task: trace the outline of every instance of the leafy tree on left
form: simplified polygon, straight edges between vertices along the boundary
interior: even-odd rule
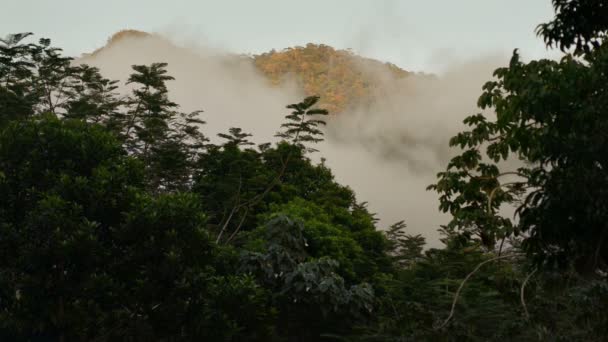
[[[196,158],[207,141],[199,128],[205,122],[198,118],[200,111],[185,113],[178,110],[179,106],[169,100],[166,82],[174,79],[166,72],[166,63],[154,63],[149,66],[135,65],[127,83],[134,86],[131,95],[118,96],[117,83],[102,76],[97,68],[84,65],[74,65],[72,57],[61,56],[61,49],[51,46],[50,39],[40,39],[38,44],[24,42],[32,33],[12,34],[0,42],[0,127],[10,121],[48,114],[63,118],[74,118],[103,125],[118,136],[129,153],[136,156],[143,162],[149,191],[168,192],[187,189]]]
[[[0,114],[0,124],[12,119],[22,119],[44,113],[82,118],[97,122],[107,122],[121,104],[115,93],[116,81],[111,81],[102,77],[98,69],[84,65],[78,66],[72,65],[73,58],[61,56],[61,49],[52,47],[49,39],[40,39],[38,44],[22,42],[32,33],[10,34],[6,39],[0,40]]]
[[[106,340],[132,335],[138,340],[166,338],[212,338],[222,340],[235,335],[258,336],[241,326],[257,328],[263,334],[266,313],[255,305],[264,291],[245,275],[225,277],[216,273],[214,265],[218,251],[204,229],[205,218],[195,197],[187,194],[169,194],[152,197],[144,191],[143,166],[138,160],[126,155],[120,142],[102,128],[81,122],[44,116],[37,120],[15,121],[0,132],[0,190],[3,195],[0,199],[0,306],[0,338],[10,340],[29,340],[36,338],[66,341],[101,339]],[[235,313],[213,310],[219,304],[237,293],[259,309]]]

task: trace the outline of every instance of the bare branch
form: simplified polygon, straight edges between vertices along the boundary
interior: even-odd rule
[[[469,177],[484,180],[490,180],[497,179],[504,176],[513,175],[524,178],[528,179],[529,177],[526,175],[516,171],[508,171],[499,174],[495,176],[475,176],[469,175]]]
[[[247,216],[249,208],[245,208],[245,212],[243,215],[239,224],[235,230],[230,236],[227,240],[226,243],[229,243],[236,235],[240,230],[240,229],[244,222]]]
[[[494,188],[491,192],[488,198],[488,204],[487,211],[489,215],[491,212],[492,201],[495,194],[497,190],[501,189],[503,187],[511,185],[519,185],[526,184],[523,182],[506,182],[508,183],[501,184]]]
[[[535,269],[527,275],[523,282],[521,286],[520,293],[520,299],[525,316],[528,321],[530,319],[529,314],[525,301],[525,287],[527,283],[532,276],[537,270],[538,269]]]
[[[443,323],[434,330],[439,330],[445,327],[453,317],[455,310],[455,308],[461,292],[465,284],[471,276],[475,274],[482,266],[486,264],[497,260],[509,258],[518,257],[524,255],[521,253],[517,253],[519,254],[514,254],[499,256],[486,260],[478,264],[473,271],[472,271],[464,278],[456,292],[453,300],[449,316],[445,319]]]

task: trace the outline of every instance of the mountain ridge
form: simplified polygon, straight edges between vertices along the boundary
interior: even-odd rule
[[[327,109],[332,113],[340,113],[350,108],[371,103],[383,87],[387,86],[386,81],[405,78],[414,75],[425,75],[408,71],[394,64],[360,56],[347,49],[337,49],[328,45],[308,43],[304,46],[289,47],[280,51],[274,50],[256,55],[238,55],[240,58],[249,58],[257,70],[274,86],[280,87],[288,80],[295,80],[306,96],[318,94],[321,98],[319,105]],[[128,39],[144,39],[150,37],[157,37],[168,40],[160,35],[132,29],[125,29],[117,32],[108,38],[106,44],[91,53],[83,54],[83,57],[93,57],[114,45]]]

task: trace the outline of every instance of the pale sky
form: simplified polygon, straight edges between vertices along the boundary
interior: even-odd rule
[[[205,45],[239,53],[258,53],[312,42],[325,44],[340,48],[351,48],[358,54],[394,63],[408,70],[433,72],[442,69],[446,60],[457,61],[493,54],[509,54],[515,48],[520,48],[524,57],[533,58],[549,56],[542,42],[535,36],[534,28],[553,16],[550,0],[273,0],[228,0],[218,1],[196,0],[0,0],[0,36],[10,33],[32,31],[39,37],[47,37],[71,55],[89,52],[103,45],[107,38],[116,31],[127,28],[167,34]]]

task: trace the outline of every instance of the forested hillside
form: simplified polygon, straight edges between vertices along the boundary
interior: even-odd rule
[[[310,43],[303,47],[292,47],[279,51],[274,51],[242,58],[250,59],[255,66],[269,81],[273,85],[279,87],[286,81],[295,81],[306,96],[320,95],[320,105],[334,114],[342,112],[348,108],[366,104],[374,100],[382,86],[389,80],[406,77],[411,74],[396,65],[358,56],[350,51],[344,50],[337,50],[327,45]],[[94,56],[120,42],[129,39],[144,39],[152,34],[135,30],[124,30],[116,33],[109,38],[105,46],[85,56]]]
[[[289,48],[282,51],[274,51],[254,56],[254,63],[273,83],[278,85],[287,77],[294,77],[301,85],[306,94],[318,94],[322,97],[321,105],[333,113],[338,113],[344,110],[349,106],[356,106],[371,101],[375,90],[380,87],[383,81],[380,75],[397,78],[407,77],[409,73],[390,63],[382,63],[378,61],[357,56],[350,51],[338,50],[326,45],[308,44],[304,47]]]
[[[284,122],[276,129],[277,142],[254,144],[244,130],[234,126],[211,142],[199,111],[185,112],[171,100],[167,85],[173,81],[165,63],[132,66],[127,95],[118,92],[118,82],[105,78],[96,67],[76,65],[46,38],[35,40],[30,33],[11,34],[0,41],[0,319],[0,341],[604,341],[608,340],[608,176],[606,172],[608,144],[608,42],[608,1],[554,0],[555,18],[537,29],[542,40],[563,50],[563,59],[523,61],[515,50],[508,66],[497,69],[493,79],[484,84],[477,104],[490,115],[473,114],[464,120],[468,128],[450,139],[455,155],[428,188],[438,194],[438,208],[452,217],[441,229],[443,248],[425,248],[424,237],[408,234],[407,219],[381,231],[374,215],[347,185],[338,183],[325,161],[312,158],[324,136],[323,128],[328,113],[316,95],[286,106]],[[501,216],[501,206],[516,206],[516,217]],[[284,55],[314,52],[317,47],[290,50]],[[508,170],[510,157],[519,159],[521,167]]]

